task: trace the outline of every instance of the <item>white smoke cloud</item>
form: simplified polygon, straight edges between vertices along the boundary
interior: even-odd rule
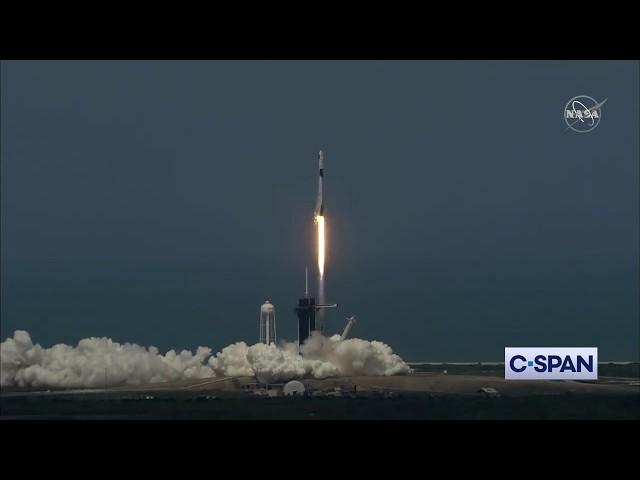
[[[368,341],[356,338],[341,340],[339,334],[328,338],[323,337],[315,332],[302,347],[301,352],[305,359],[316,360],[333,365],[338,371],[340,376],[354,376],[358,375],[379,376],[388,376],[406,374],[410,372],[410,367],[397,355],[393,353],[392,348],[380,341]],[[324,375],[323,366],[317,366],[318,370],[314,376],[321,379]]]
[[[158,349],[152,346],[147,349],[139,345],[127,343],[120,344],[108,338],[89,338],[81,340],[76,347],[60,344],[44,349],[38,344],[34,345],[28,332],[24,331],[16,331],[13,338],[9,338],[0,344],[0,386],[79,388],[79,387],[96,388],[106,386],[133,385],[191,378],[204,378],[214,376],[213,371],[204,363],[211,354],[210,348],[199,347],[194,355],[187,350],[177,353],[172,350],[163,355],[159,354]]]
[[[238,342],[223,348],[222,351],[217,353],[215,358],[209,359],[209,364],[217,376],[250,376],[254,374],[250,364],[247,359],[247,355],[249,347],[245,342]]]
[[[353,338],[341,341],[338,334],[327,338],[315,332],[302,347],[300,356],[297,343],[284,343],[279,346],[260,344],[249,346],[244,342],[238,342],[225,347],[212,358],[210,348],[199,346],[195,353],[185,350],[179,353],[171,350],[162,356],[154,346],[148,348],[128,343],[120,344],[107,338],[90,338],[81,340],[76,347],[60,344],[47,349],[33,343],[27,331],[16,331],[13,338],[8,338],[0,344],[0,385],[25,387],[98,388],[105,386],[131,385],[188,379],[208,378],[218,376],[255,376],[260,382],[275,382],[307,377],[318,378],[364,375],[402,375],[410,372],[409,366],[384,343]]]
[[[296,343],[285,343],[279,346],[274,345],[256,344],[249,347],[244,341],[226,347],[208,362],[215,374],[221,376],[255,375],[260,382],[270,382],[285,381],[298,378],[310,377],[319,379],[338,376],[378,375],[383,376],[400,375],[410,373],[410,368],[398,355],[394,354],[389,346],[379,341],[368,341],[354,338],[340,341],[340,336],[324,337],[315,331],[301,348],[301,356]]]

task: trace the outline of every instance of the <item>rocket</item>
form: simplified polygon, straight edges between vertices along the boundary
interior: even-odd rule
[[[324,216],[323,189],[323,153],[321,149],[318,155],[319,165],[318,188],[316,205],[315,210],[315,216]]]

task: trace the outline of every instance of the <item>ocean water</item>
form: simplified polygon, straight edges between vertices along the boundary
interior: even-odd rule
[[[327,332],[341,332],[347,315],[355,314],[358,319],[352,336],[386,342],[407,361],[502,361],[504,346],[598,346],[601,361],[638,360],[640,345],[638,291],[639,292],[638,260],[594,258],[498,261],[482,260],[440,260],[406,261],[393,265],[352,264],[328,268],[326,293],[327,301],[338,302],[340,307],[327,313]],[[108,336],[119,342],[133,342],[166,350],[209,346],[216,351],[235,341],[255,342],[258,334],[257,316],[260,304],[268,298],[275,304],[279,339],[296,339],[296,320],[293,307],[304,289],[303,274],[290,266],[240,266],[218,265],[208,262],[30,262],[6,261],[2,263],[1,332],[3,340],[17,329],[29,330],[34,342],[47,346],[62,342],[72,344],[88,336]]]

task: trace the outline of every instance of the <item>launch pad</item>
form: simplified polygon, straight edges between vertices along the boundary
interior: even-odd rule
[[[451,418],[482,419],[564,419],[640,419],[640,389],[639,385],[598,383],[539,381],[509,382],[494,376],[420,373],[400,376],[351,376],[320,379],[301,379],[306,395],[290,397],[276,388],[259,392],[250,387],[256,382],[254,377],[228,377],[170,382],[96,390],[33,392],[3,390],[0,396],[0,420],[65,418],[86,419],[134,419],[138,418],[159,419],[443,419]]]

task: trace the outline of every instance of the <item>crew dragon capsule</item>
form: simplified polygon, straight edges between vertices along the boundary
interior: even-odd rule
[[[319,165],[318,188],[317,199],[315,211],[315,215],[316,217],[320,216],[324,216],[323,189],[323,153],[321,149],[319,152]]]

